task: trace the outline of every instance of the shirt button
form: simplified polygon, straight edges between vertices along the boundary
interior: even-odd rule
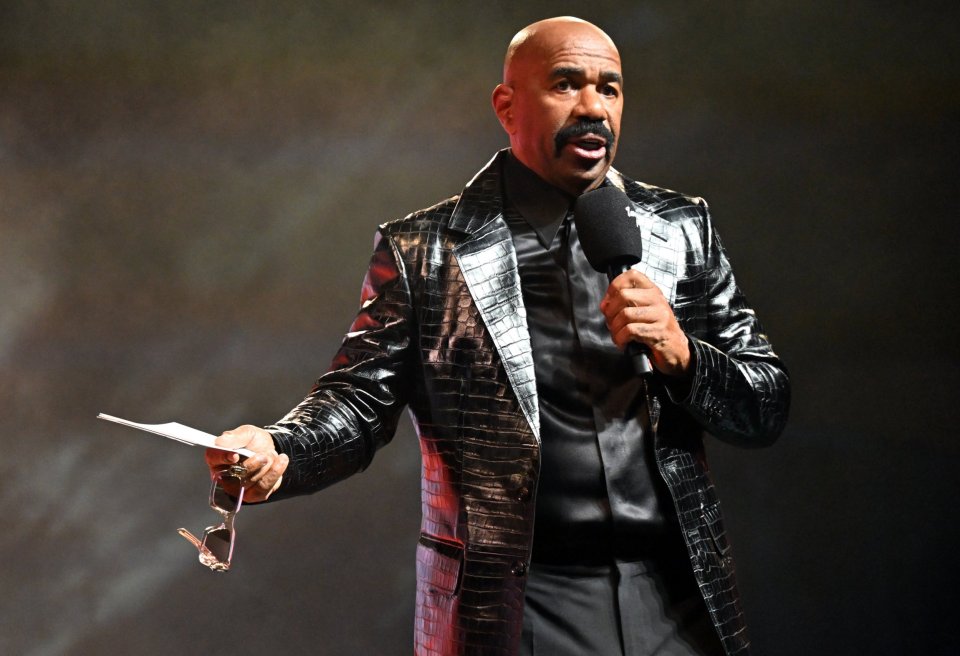
[[[514,576],[521,577],[525,575],[527,571],[527,564],[521,561],[517,561],[512,565],[511,572]]]

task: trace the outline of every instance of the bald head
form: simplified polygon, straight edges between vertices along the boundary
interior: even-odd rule
[[[571,195],[576,196],[601,184],[614,158],[622,108],[622,78],[620,56],[612,40],[599,28],[585,21],[571,17],[558,17],[533,23],[517,33],[508,47],[504,63],[503,82],[494,89],[492,100],[497,116],[508,135],[514,156],[549,183]]]
[[[620,66],[619,53],[612,39],[598,27],[584,20],[570,16],[545,19],[534,23],[520,30],[513,38],[508,46],[504,62],[503,79],[504,83],[511,84],[522,72],[528,64],[544,57],[559,46],[571,47],[584,46],[605,49],[615,62],[618,70]]]

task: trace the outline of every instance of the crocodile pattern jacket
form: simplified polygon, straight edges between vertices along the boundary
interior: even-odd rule
[[[416,654],[426,656],[516,654],[521,633],[526,571],[530,557],[539,461],[539,420],[533,361],[513,243],[502,214],[501,151],[456,197],[381,226],[363,287],[361,308],[330,368],[300,405],[269,429],[279,450],[292,458],[278,497],[314,492],[366,468],[377,450],[391,440],[403,408],[408,407],[418,433],[422,457],[422,527],[417,552]],[[671,493],[693,569],[714,624],[729,654],[747,654],[749,645],[719,505],[704,456],[702,432],[742,446],[763,446],[775,440],[785,423],[789,401],[789,377],[739,290],[703,200],[629,180],[612,169],[607,178],[628,193],[642,233],[644,260],[636,266],[661,288],[690,340],[693,358],[692,380],[684,398],[664,385],[650,384],[646,390],[658,468]]]

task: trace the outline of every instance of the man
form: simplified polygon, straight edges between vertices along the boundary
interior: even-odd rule
[[[301,404],[266,431],[249,425],[224,433],[218,443],[257,452],[246,460],[248,502],[312,492],[365,468],[378,448],[390,441],[401,411],[409,405],[421,443],[423,520],[417,555],[416,649],[418,654],[744,654],[749,650],[729,550],[703,453],[702,432],[749,447],[769,444],[783,428],[789,399],[787,375],[739,291],[703,201],[632,181],[612,169],[624,98],[619,54],[607,34],[579,19],[559,18],[537,22],[518,33],[507,50],[503,82],[493,91],[493,108],[511,140],[458,196],[382,227],[363,288],[362,306],[331,367]],[[610,282],[586,265],[569,208],[579,195],[603,185],[618,185],[630,198],[644,242],[644,261]],[[634,374],[622,349],[631,341],[647,345],[655,372],[650,381]],[[238,459],[221,451],[206,452],[211,470]]]

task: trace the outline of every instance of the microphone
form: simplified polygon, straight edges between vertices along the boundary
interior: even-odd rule
[[[576,200],[574,208],[574,220],[582,249],[589,263],[596,271],[607,274],[610,281],[641,261],[642,249],[641,233],[630,213],[632,209],[632,203],[623,191],[612,185],[585,192]],[[627,354],[631,357],[635,373],[640,376],[648,376],[653,370],[649,357],[649,348],[645,345],[631,340],[626,347]]]

